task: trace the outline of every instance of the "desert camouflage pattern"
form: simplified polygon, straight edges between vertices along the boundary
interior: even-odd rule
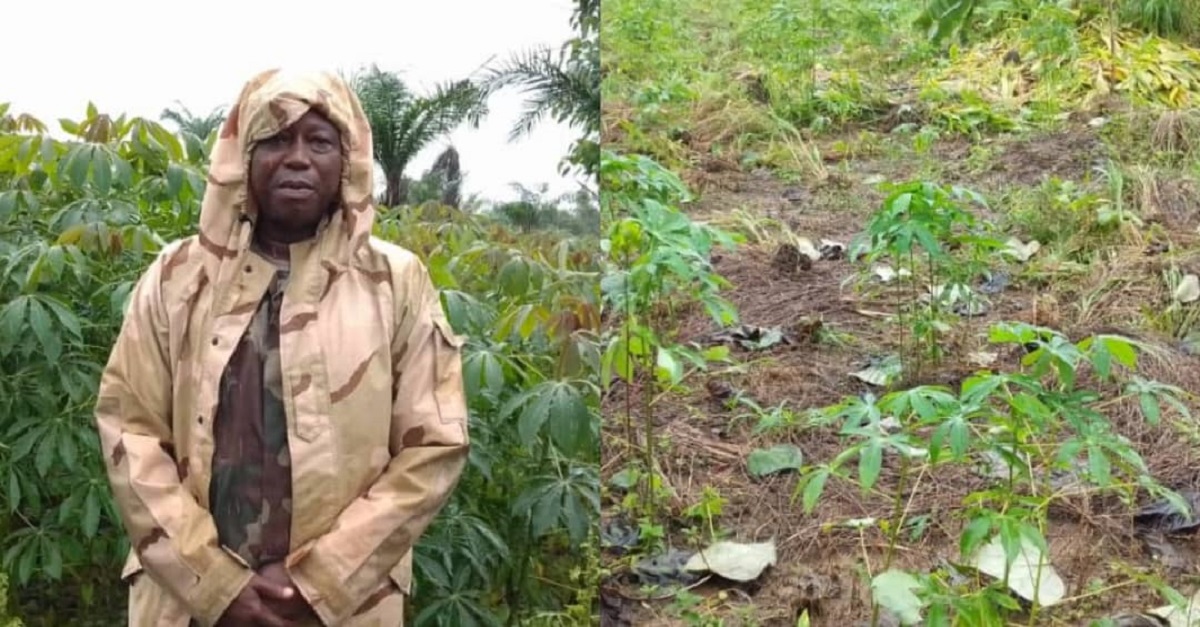
[[[229,362],[222,377],[214,430],[214,448],[210,489],[210,507],[221,545],[231,549],[256,570],[269,563],[285,560],[290,551],[291,503],[291,464],[287,438],[287,419],[282,388],[282,372],[279,349],[281,303],[289,276],[290,263],[265,257],[277,267],[275,275]]]
[[[246,83],[215,144],[197,235],[166,245],[132,290],[122,328],[103,373],[95,413],[110,482],[132,549],[121,577],[130,582],[130,626],[213,625],[251,577],[252,540],[223,547],[211,503],[221,379],[276,277],[276,267],[249,248],[256,211],[246,185],[252,145],[291,124],[314,106],[341,130],[345,160],[339,209],[323,222],[313,240],[292,245],[288,280],[279,303],[279,393],[285,415],[292,511],[286,567],[325,625],[400,625],[411,576],[411,548],[447,500],[465,465],[469,443],[461,360],[462,339],[450,328],[426,268],[412,252],[370,236],[374,218],[371,131],[353,92],[333,74],[292,75],[272,69]]]

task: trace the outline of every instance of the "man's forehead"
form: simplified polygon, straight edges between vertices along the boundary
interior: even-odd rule
[[[305,126],[316,126],[340,134],[340,131],[337,126],[326,113],[315,107],[312,107],[294,122],[279,129],[271,136],[290,130],[294,130],[298,127]]]
[[[327,114],[316,107],[311,107],[308,111],[295,122],[293,126],[303,123],[315,124],[322,126],[326,126],[330,129],[336,132],[338,130],[337,126]]]

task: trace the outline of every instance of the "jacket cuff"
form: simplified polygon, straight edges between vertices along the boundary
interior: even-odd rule
[[[288,567],[289,574],[295,586],[321,620],[324,625],[334,625],[341,624],[357,610],[357,605],[354,599],[347,593],[346,588],[337,578],[329,564],[325,563],[319,551],[310,551],[297,563]]]
[[[190,594],[190,604],[194,617],[204,627],[211,627],[217,623],[228,608],[248,584],[254,573],[227,556],[223,555],[224,559],[218,559],[206,571]]]

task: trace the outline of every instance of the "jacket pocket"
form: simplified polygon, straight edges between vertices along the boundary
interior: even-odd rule
[[[467,408],[462,376],[461,350],[466,340],[455,334],[448,321],[443,316],[436,316],[434,320],[435,329],[434,348],[435,361],[433,374],[434,398],[437,405],[439,417],[442,424],[465,423],[467,419]]]
[[[294,418],[297,437],[306,442],[312,442],[318,438],[328,425],[331,401],[327,373],[323,365],[314,365],[290,371],[286,376],[290,384],[290,390],[285,391],[286,402]]]

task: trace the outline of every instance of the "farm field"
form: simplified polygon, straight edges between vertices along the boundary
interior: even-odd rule
[[[406,624],[420,627],[525,625],[547,627],[592,624],[597,613],[599,480],[599,213],[595,179],[598,164],[599,97],[598,2],[571,1],[570,40],[496,56],[490,66],[427,91],[380,67],[345,68],[370,126],[380,176],[373,235],[411,250],[428,269],[449,323],[464,338],[462,370],[470,420],[469,461],[448,502],[413,546],[413,589],[405,601]],[[137,111],[113,111],[83,99],[70,118],[54,119],[0,100],[0,627],[109,627],[127,624],[128,585],[120,579],[130,546],[107,480],[94,416],[98,380],[122,324],[133,285],[165,244],[195,234],[214,145],[229,108],[194,115],[180,102],[153,119]],[[448,136],[473,117],[487,117],[501,90],[514,90],[521,110],[502,149],[531,162],[527,139],[551,118],[563,123],[570,146],[553,164],[580,184],[573,192],[554,194],[537,168],[512,185],[517,197],[482,198]],[[439,155],[427,169],[413,167],[427,146]]]
[[[3,564],[11,573],[12,613],[29,626],[124,624],[126,593],[118,578],[128,547],[105,482],[91,414],[95,382],[120,323],[124,300],[137,277],[162,243],[191,233],[205,180],[203,153],[188,157],[185,140],[152,120],[119,121],[112,137],[59,141],[32,134],[0,135],[0,216],[10,219],[0,238],[0,268],[6,268],[0,297],[0,427],[6,434],[0,447]],[[595,587],[587,553],[564,558],[565,542],[585,543],[594,519],[597,401],[589,383],[596,311],[595,227],[577,226],[578,215],[549,203],[512,207],[515,216],[535,209],[539,218],[519,228],[500,213],[476,214],[431,201],[381,209],[375,234],[415,251],[428,265],[451,323],[471,340],[464,353],[465,382],[472,409],[472,461],[453,498],[416,549],[416,625],[500,624],[510,614],[565,625],[587,620]],[[34,142],[32,170],[60,173],[44,186],[24,187],[35,175],[16,157],[21,142]],[[515,429],[525,413],[551,411],[558,417],[553,430],[546,423]],[[85,129],[113,123],[104,113],[93,112],[81,123]],[[533,572],[560,582],[559,587],[541,589]],[[115,166],[118,176],[109,182],[104,171]],[[528,519],[535,510],[540,517],[533,528]],[[0,593],[0,620],[6,604]]]
[[[1190,625],[1184,606],[1198,589],[1197,523],[1187,515],[1200,505],[1200,280],[1200,8],[1193,2],[976,2],[608,0],[602,16],[602,203],[606,244],[601,538],[607,575],[600,588],[603,625]]]

